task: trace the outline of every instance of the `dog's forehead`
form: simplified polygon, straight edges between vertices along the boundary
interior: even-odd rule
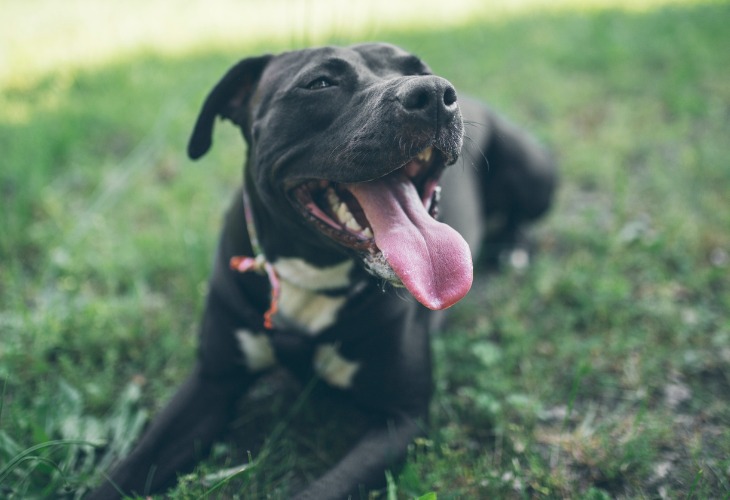
[[[382,77],[406,74],[418,74],[430,71],[428,67],[416,56],[394,45],[379,43],[368,43],[345,47],[338,47],[332,46],[313,48],[283,53],[275,57],[268,66],[262,78],[262,82],[269,85],[281,84],[288,81],[300,72],[330,65],[334,62],[341,64],[346,64],[355,69],[366,69],[369,73]]]
[[[381,69],[393,69],[408,73],[417,73],[428,71],[428,68],[420,58],[399,47],[393,45],[381,43],[367,43],[352,46],[348,49],[360,55],[370,69],[376,70]]]

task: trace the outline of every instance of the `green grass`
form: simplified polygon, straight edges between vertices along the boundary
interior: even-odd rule
[[[389,493],[403,499],[434,492],[441,498],[565,497],[570,498],[730,498],[730,165],[729,4],[675,3],[636,11],[616,8],[523,10],[493,17],[485,10],[468,22],[422,29],[373,28],[371,37],[395,42],[421,55],[461,91],[483,98],[547,142],[560,159],[562,184],[552,215],[532,231],[537,251],[527,271],[509,268],[485,278],[455,310],[447,330],[435,337],[437,387],[429,438],[415,444],[408,464],[391,482]],[[211,155],[195,165],[184,157],[185,142],[202,98],[219,75],[239,57],[292,46],[285,40],[248,39],[221,49],[202,44],[176,53],[139,47],[116,58],[62,67],[51,63],[2,81],[0,100],[0,495],[28,498],[77,497],[97,479],[98,469],[129,447],[147,415],[158,410],[192,364],[197,326],[220,219],[240,175],[242,153],[237,131],[219,126]],[[298,404],[300,389],[279,374],[259,386],[243,407],[229,439],[177,489],[174,498],[198,498],[213,487],[196,478],[253,458],[253,465],[215,491],[225,497],[280,497],[327,467],[347,445],[342,420],[359,420],[349,409],[338,409],[316,388]],[[266,443],[252,442],[249,435],[264,427],[274,436]]]

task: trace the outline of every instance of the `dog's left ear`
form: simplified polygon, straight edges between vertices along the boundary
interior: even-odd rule
[[[245,108],[265,68],[273,56],[269,54],[242,60],[230,69],[216,85],[208,95],[201,109],[188,144],[188,156],[194,160],[203,156],[211,148],[214,124],[216,117],[220,116],[237,121],[238,111]]]

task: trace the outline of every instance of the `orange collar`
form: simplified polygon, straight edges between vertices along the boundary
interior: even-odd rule
[[[249,198],[244,185],[243,190],[243,201],[245,216],[245,220],[250,241],[254,256],[235,256],[230,259],[230,265],[231,269],[241,272],[255,271],[268,277],[271,288],[271,299],[270,306],[264,314],[264,327],[269,330],[273,329],[273,317],[276,313],[278,309],[278,301],[281,287],[278,275],[273,265],[267,261],[259,242],[257,235]]]

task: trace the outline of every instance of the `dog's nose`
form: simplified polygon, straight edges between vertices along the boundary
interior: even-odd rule
[[[429,121],[437,119],[440,124],[448,123],[458,113],[457,95],[453,86],[445,79],[435,76],[423,76],[408,79],[404,81],[396,96],[402,107],[410,116]]]

